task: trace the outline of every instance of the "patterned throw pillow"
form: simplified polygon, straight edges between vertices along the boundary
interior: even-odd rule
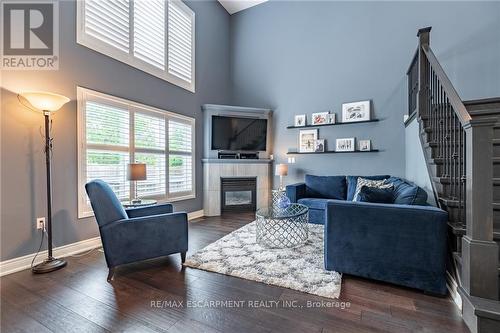
[[[392,188],[394,184],[389,184],[384,181],[386,180],[372,180],[359,177],[357,181],[356,190],[353,199],[353,201],[359,201],[358,199],[358,195],[361,190],[363,186],[376,188],[383,189]]]

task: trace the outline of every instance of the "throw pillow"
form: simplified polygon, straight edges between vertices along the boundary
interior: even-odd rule
[[[391,188],[394,186],[391,184],[387,184],[385,180],[372,180],[359,177],[357,181],[356,191],[355,192],[354,196],[353,201],[359,201],[358,199],[358,195],[361,190],[363,186],[369,187],[380,188]]]
[[[358,178],[363,178],[373,180],[384,180],[389,178],[391,176],[387,175],[375,175],[371,176],[346,176],[347,188],[347,200],[349,201],[353,201],[354,196],[356,189],[357,182]]]
[[[389,188],[378,188],[363,186],[360,191],[358,195],[358,201],[362,202],[381,203],[390,204],[394,202],[394,198],[393,187]]]

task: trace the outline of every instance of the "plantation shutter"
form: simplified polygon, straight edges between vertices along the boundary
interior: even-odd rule
[[[130,9],[128,0],[85,0],[84,15],[84,28],[86,33],[91,36],[126,53],[129,53],[129,15]]]
[[[169,194],[174,195],[182,195],[193,192],[193,155],[192,157],[193,149],[193,132],[193,123],[186,123],[170,119],[168,122],[169,152]]]
[[[162,70],[165,70],[165,0],[136,0],[134,3],[134,56]]]
[[[184,4],[180,1],[176,0],[170,0],[168,3],[168,73],[190,85],[194,83],[194,26],[194,13]]]
[[[137,187],[139,197],[159,195],[165,195],[166,189],[166,134],[165,117],[161,115],[156,116],[135,112],[135,119],[134,127],[135,137],[135,161],[141,163],[146,163],[147,180],[138,182]]]
[[[127,109],[104,103],[93,101],[86,101],[86,115],[86,182],[96,179],[100,179],[109,184],[119,199],[128,199],[130,191],[129,183],[126,178],[127,165],[129,162],[129,113]]]

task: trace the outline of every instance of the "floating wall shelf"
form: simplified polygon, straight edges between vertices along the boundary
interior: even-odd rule
[[[311,125],[300,126],[296,126],[290,125],[292,126],[287,126],[287,129],[303,128],[320,127],[329,126],[348,125],[359,124],[364,123],[368,123],[377,122],[380,120],[378,119],[374,119],[370,120],[354,122],[342,122],[331,124]]]
[[[379,150],[377,149],[373,149],[369,151],[358,151],[360,150],[353,151],[349,151],[341,152],[333,151],[315,152],[287,152],[287,155],[304,154],[334,154],[355,153],[364,153],[379,152]]]

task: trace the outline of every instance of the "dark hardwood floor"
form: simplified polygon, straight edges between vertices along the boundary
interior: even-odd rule
[[[450,298],[433,297],[413,290],[344,275],[338,307],[308,307],[308,302],[331,301],[324,298],[214,273],[189,268],[181,269],[179,254],[118,268],[115,279],[111,284],[106,282],[107,271],[103,253],[98,249],[89,254],[68,259],[68,266],[59,271],[43,275],[34,275],[28,270],[9,275],[1,278],[1,332],[130,332],[329,332],[348,332],[352,333],[375,332],[469,332]],[[190,254],[254,219],[248,213],[214,218],[203,218],[190,222]],[[219,307],[192,307],[202,301],[240,301],[251,301],[241,308]],[[278,307],[272,306],[270,301],[282,301]],[[249,307],[247,304],[265,305],[270,307]],[[254,301],[268,301],[258,304]]]

